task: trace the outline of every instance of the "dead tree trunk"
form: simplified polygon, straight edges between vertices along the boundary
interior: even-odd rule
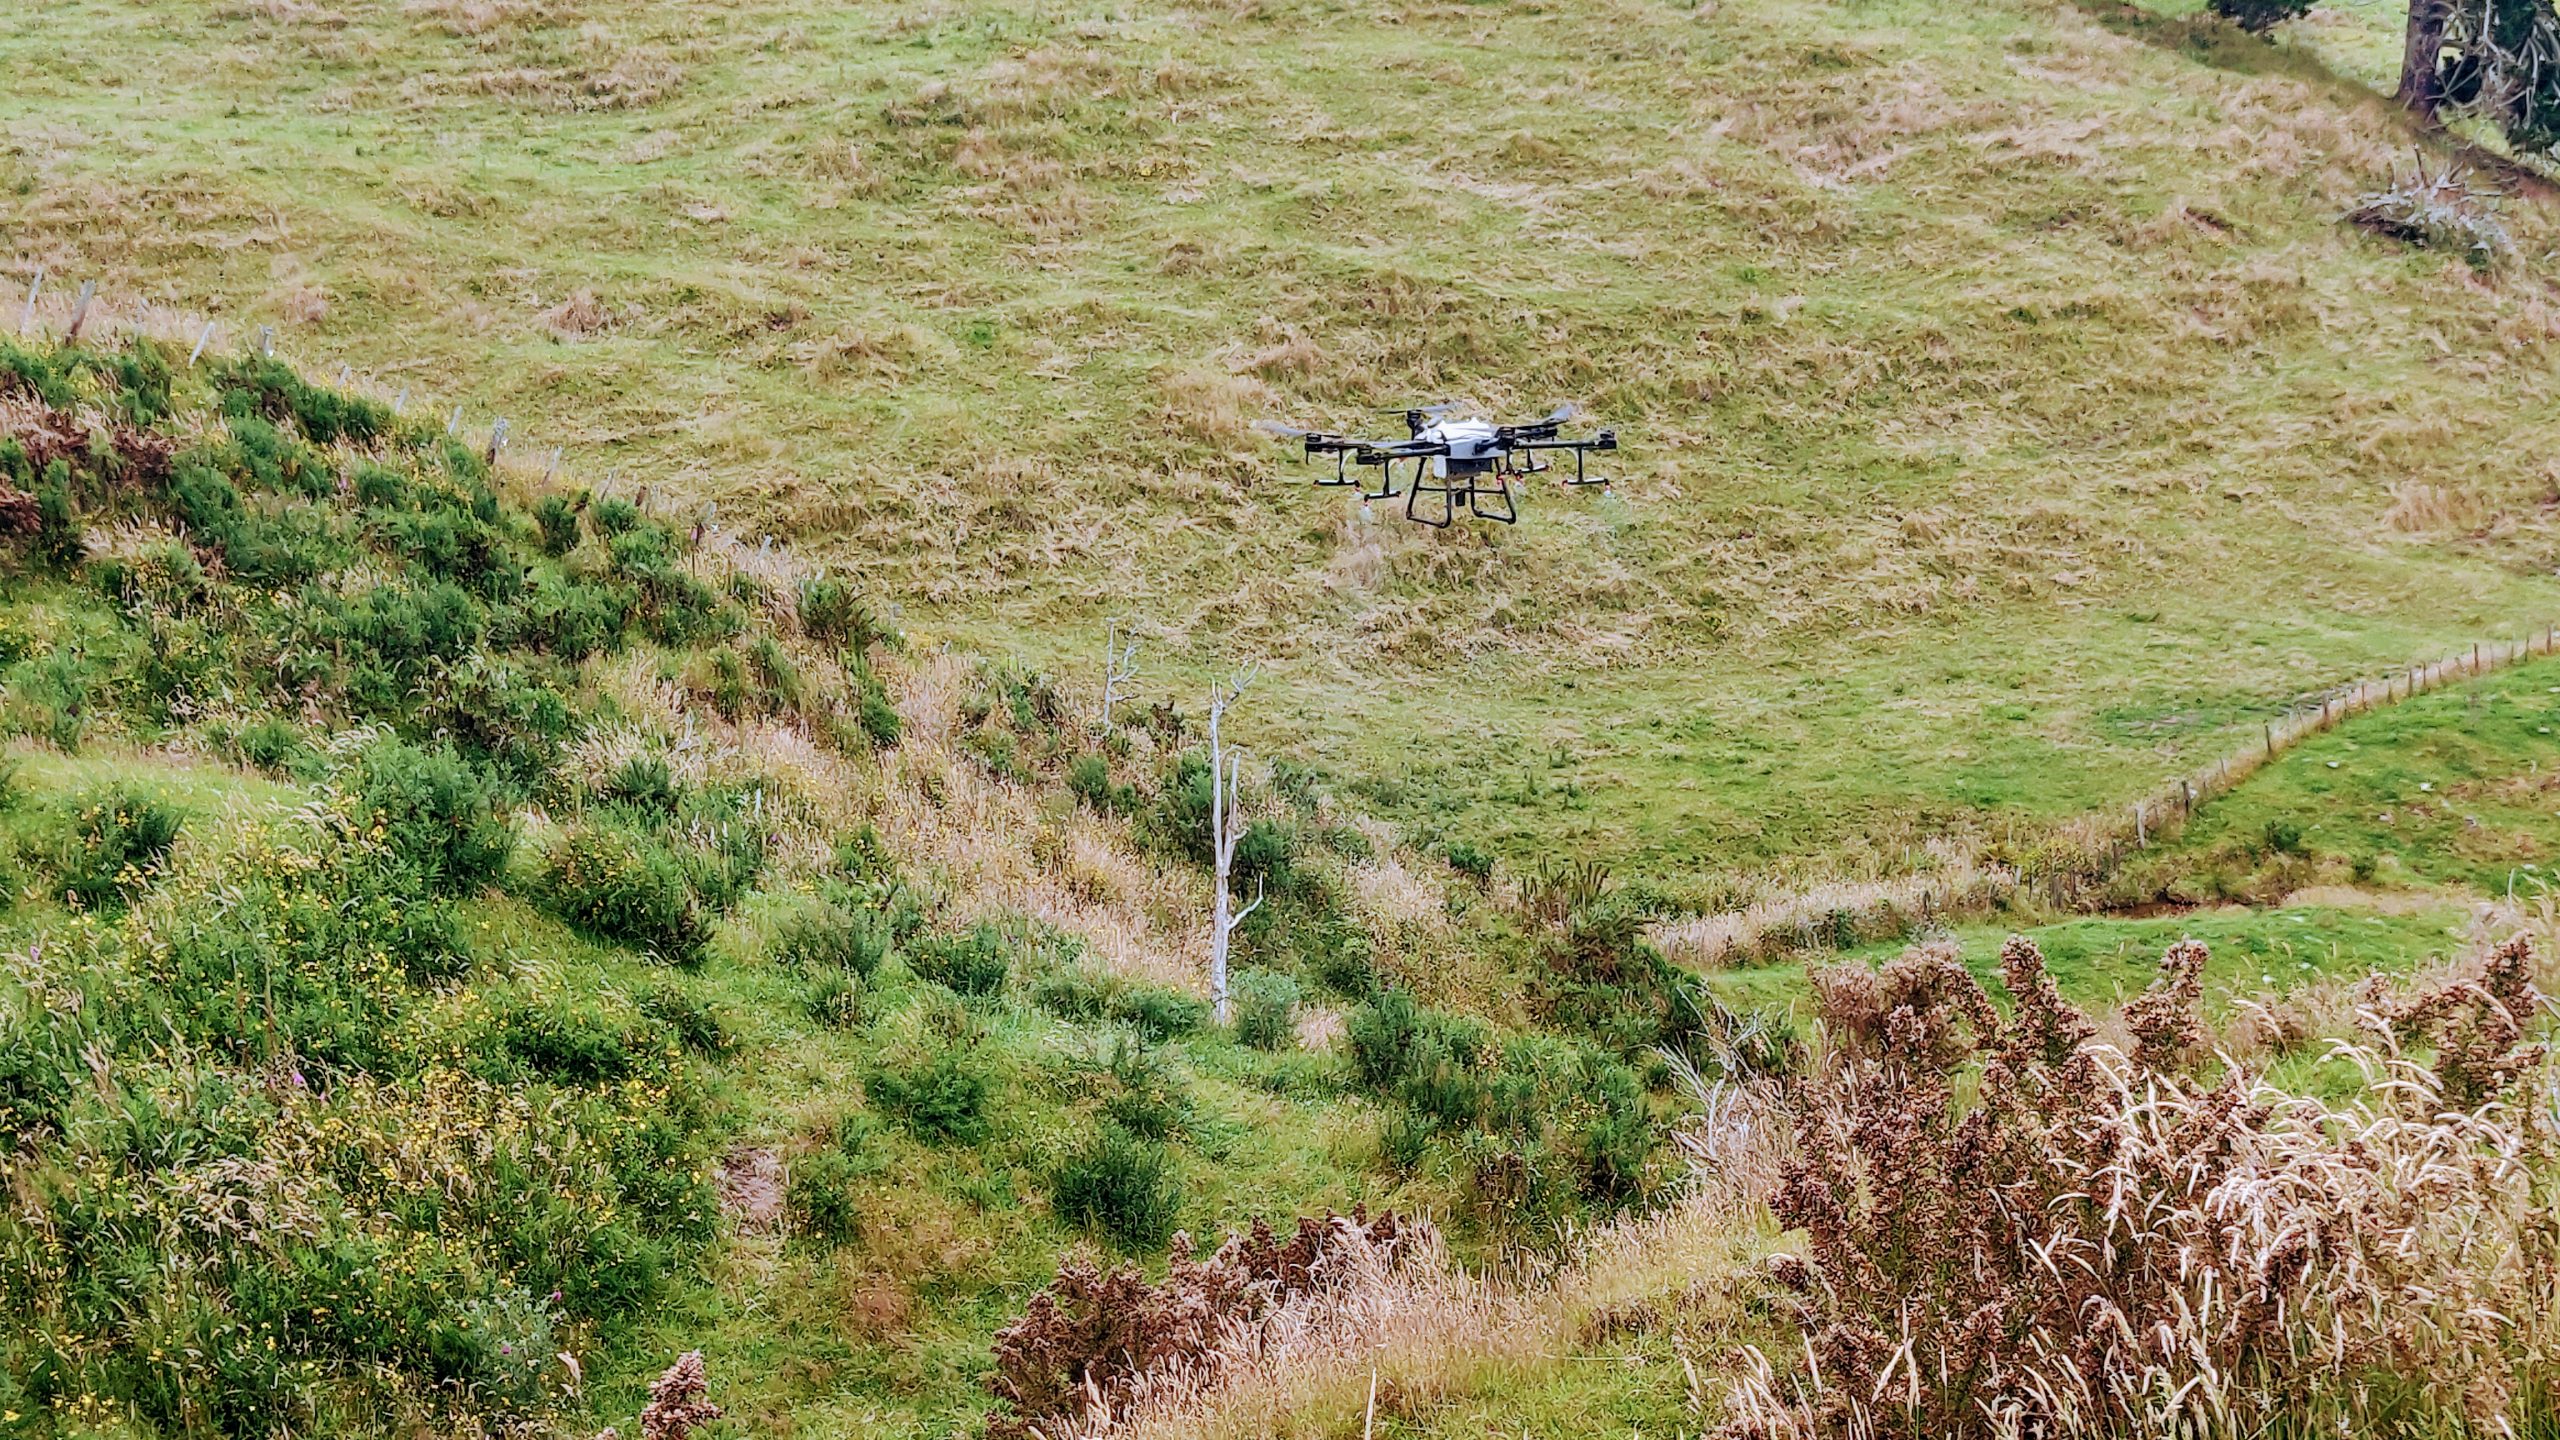
[[[2397,100],[2420,118],[2434,123],[2443,102],[2441,58],[2451,14],[2451,0],[2410,0],[2404,43],[2404,54]]]
[[[1249,667],[1223,689],[1213,692],[1209,710],[1209,734],[1214,872],[1210,983],[1216,1020],[1222,1025],[1230,1022],[1229,956],[1232,933],[1264,900],[1262,883],[1258,877],[1255,899],[1238,910],[1234,908],[1231,884],[1232,862],[1243,821],[1240,798],[1241,754],[1230,754],[1223,745],[1220,722],[1226,709],[1241,694],[1251,675]]]
[[[1136,673],[1134,657],[1139,643],[1133,629],[1123,639],[1118,620],[1107,622],[1106,639],[1106,671],[1101,702],[1100,726],[1105,736],[1111,732],[1115,705],[1125,694]]]

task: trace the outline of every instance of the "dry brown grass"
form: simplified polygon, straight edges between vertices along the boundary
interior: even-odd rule
[[[1664,1293],[1713,1290],[1743,1272],[1766,1241],[1761,1232],[1736,1220],[1723,1188],[1708,1184],[1670,1208],[1588,1234],[1564,1264],[1506,1279],[1477,1274],[1453,1263],[1430,1234],[1391,1265],[1383,1252],[1351,1257],[1341,1286],[1291,1301],[1226,1333],[1212,1363],[1148,1377],[1133,1409],[1113,1425],[1069,1429],[1054,1440],[1097,1440],[1105,1434],[1133,1440],[1310,1440],[1359,1432],[1365,1417],[1417,1417],[1451,1396],[1488,1391],[1571,1350],[1594,1316],[1628,1310]]]

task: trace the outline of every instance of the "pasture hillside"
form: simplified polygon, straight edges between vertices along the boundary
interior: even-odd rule
[[[2342,225],[2341,213],[2411,158],[2414,134],[2378,95],[2393,47],[2387,6],[2327,6],[2262,42],[2197,14],[2043,0],[1354,6],[1329,2],[899,5],[801,0],[44,0],[0,16],[0,267],[218,314],[234,341],[270,323],[309,370],[515,422],[519,435],[849,567],[914,630],[1065,671],[1096,669],[1108,617],[1140,624],[1153,698],[1189,695],[1212,667],[1263,656],[1253,738],[1318,758],[1420,829],[1527,855],[1559,840],[1644,872],[1896,865],[1917,840],[2121,802],[2317,688],[2551,618],[2555,426],[2544,396],[2560,322],[2543,199],[2507,204],[2518,259],[2493,273]],[[1373,408],[1455,393],[1507,408],[1575,396],[1626,437],[1613,495],[1536,492],[1519,529],[1426,535],[1304,487],[1247,422],[1265,413],[1352,425]]]

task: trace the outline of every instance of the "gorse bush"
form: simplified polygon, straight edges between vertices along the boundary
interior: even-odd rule
[[[117,787],[96,793],[74,804],[56,865],[62,893],[73,903],[91,910],[117,904],[158,880],[184,821],[178,810],[147,795]]]
[[[665,1026],[688,1051],[710,1057],[726,1055],[737,1046],[729,1021],[715,1004],[675,984],[660,984],[644,992],[637,1000],[639,1012]]]
[[[1643,1200],[1655,1187],[1654,1163],[1662,1138],[1640,1078],[1618,1059],[1584,1044],[1528,1036],[1501,1041],[1480,1021],[1428,1011],[1403,992],[1389,989],[1354,1010],[1345,1027],[1355,1082],[1393,1104],[1384,1146],[1399,1168],[1415,1169],[1436,1145],[1450,1146],[1465,1173],[1478,1221],[1515,1238],[1559,1239],[1584,1205],[1613,1209]]]
[[[803,1000],[804,1008],[812,1019],[835,1029],[852,1029],[864,1023],[863,984],[858,978],[848,973],[830,970],[818,973],[810,981]]]
[[[1296,1027],[1301,994],[1295,979],[1277,972],[1257,971],[1244,974],[1235,982],[1233,995],[1236,1036],[1246,1045],[1266,1052],[1291,1048],[1296,1042]]]
[[[774,944],[776,958],[793,969],[811,972],[840,971],[860,982],[869,982],[885,958],[889,947],[883,928],[871,918],[858,916],[832,904],[821,902],[797,909],[782,923]]]
[[[1033,1001],[1060,1018],[1081,1022],[1114,1021],[1128,1026],[1153,1044],[1197,1033],[1207,1026],[1212,1012],[1205,1000],[1170,989],[1144,984],[1096,967],[1070,964],[1043,973],[1033,984]]]
[[[975,1145],[988,1136],[988,1107],[995,1090],[976,1021],[948,996],[928,1000],[912,1015],[917,1029],[912,1040],[891,1047],[863,1078],[864,1093],[872,1105],[929,1142]]]
[[[1172,1235],[1182,1206],[1183,1186],[1170,1153],[1162,1144],[1133,1134],[1116,1123],[1104,1121],[1088,1140],[1064,1156],[1052,1170],[1050,1181],[1052,1208],[1063,1219],[1092,1229],[1133,1251],[1160,1248]]]
[[[710,922],[681,858],[656,838],[615,824],[589,823],[572,830],[551,854],[541,891],[545,900],[563,919],[606,940],[630,944],[669,963],[686,964],[698,959],[710,936]]]
[[[864,1093],[874,1106],[901,1121],[919,1137],[932,1141],[975,1145],[987,1136],[987,1108],[992,1089],[990,1078],[974,1055],[946,1050],[909,1063],[876,1065],[864,1078]]]
[[[792,1214],[802,1232],[827,1241],[851,1238],[859,1227],[859,1203],[854,1190],[861,1176],[852,1160],[840,1151],[831,1148],[815,1151],[792,1162],[787,1200]]]
[[[2316,0],[2212,0],[2211,10],[2254,34],[2262,34],[2289,20],[2297,18],[2309,12]]]
[[[428,887],[456,894],[476,890],[499,878],[515,844],[512,826],[498,814],[495,799],[486,781],[449,751],[420,749],[393,738],[366,747],[356,758],[346,798],[353,804],[349,822],[357,834],[380,844],[399,861],[414,868]]]
[[[907,962],[919,976],[965,996],[991,996],[1002,989],[1010,973],[1015,943],[992,922],[981,922],[963,933],[921,936],[906,949]]]
[[[1124,1038],[1115,1042],[1110,1056],[1103,1069],[1107,1089],[1099,1109],[1104,1118],[1135,1136],[1156,1142],[1173,1138],[1188,1125],[1191,1113],[1190,1097],[1181,1076],[1161,1054]]]

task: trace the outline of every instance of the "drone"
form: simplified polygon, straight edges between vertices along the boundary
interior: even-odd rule
[[[1317,478],[1319,487],[1359,487],[1363,502],[1404,497],[1407,519],[1435,528],[1448,528],[1461,509],[1482,520],[1513,524],[1518,519],[1512,480],[1552,469],[1556,462],[1539,458],[1543,452],[1572,452],[1574,475],[1561,481],[1567,486],[1608,485],[1610,480],[1585,473],[1588,452],[1617,450],[1615,431],[1603,428],[1589,439],[1563,439],[1560,429],[1579,413],[1574,403],[1559,404],[1547,417],[1521,424],[1502,424],[1479,418],[1456,418],[1467,406],[1453,401],[1403,410],[1408,439],[1363,439],[1257,420],[1259,430],[1302,443],[1306,456],[1334,455],[1337,464],[1333,479]],[[1399,489],[1396,467],[1406,461],[1413,465],[1409,482]],[[1377,470],[1374,481],[1349,474],[1353,464]]]

